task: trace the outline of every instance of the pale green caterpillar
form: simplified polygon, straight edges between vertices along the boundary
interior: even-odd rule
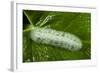
[[[32,40],[37,43],[46,44],[57,47],[68,49],[72,51],[79,50],[82,48],[82,43],[80,39],[76,36],[67,32],[64,32],[58,31],[48,28],[35,27],[32,31],[31,29],[30,35]]]

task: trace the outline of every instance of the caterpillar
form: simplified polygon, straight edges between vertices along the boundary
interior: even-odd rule
[[[49,29],[45,28],[40,27],[42,28],[39,27],[35,27],[34,29],[30,31],[30,37],[34,42],[38,43],[45,44],[53,46],[67,49],[72,51],[79,50],[82,48],[82,43],[80,39],[76,36],[70,33],[66,32],[58,31],[53,29],[47,28]]]

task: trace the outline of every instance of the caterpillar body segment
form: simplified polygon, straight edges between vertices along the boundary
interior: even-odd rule
[[[31,38],[34,42],[39,43],[51,45],[57,47],[68,49],[72,51],[79,50],[82,48],[82,43],[80,39],[76,36],[67,32],[63,32],[54,30],[49,28],[50,29],[45,28],[35,27],[32,31],[31,29],[30,36]]]

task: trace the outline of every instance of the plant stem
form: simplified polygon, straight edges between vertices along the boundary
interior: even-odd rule
[[[34,29],[34,27],[29,28],[22,31],[24,32],[27,32]]]
[[[33,24],[26,12],[24,10],[24,13],[29,21],[32,26]]]

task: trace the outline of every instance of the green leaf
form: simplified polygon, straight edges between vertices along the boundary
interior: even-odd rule
[[[26,28],[22,30],[24,31],[26,32],[23,32],[23,62],[30,62],[47,61],[51,61],[68,60],[75,60],[90,59],[91,57],[91,14],[89,13],[72,12],[59,12],[53,11],[55,12],[51,11],[40,11],[28,10],[24,10],[23,13],[23,15],[25,15],[27,19],[26,20],[24,16],[23,18],[24,22],[25,20],[27,21],[28,19],[28,23],[26,24],[31,27],[27,27]],[[62,48],[60,48],[48,45],[42,44],[38,44],[31,40],[30,35],[30,31],[33,29],[29,28],[34,26],[35,27],[37,27],[50,28],[55,30],[67,32],[71,33],[79,37],[82,41],[83,46],[81,50],[77,51],[70,51],[66,49]],[[24,25],[27,23],[23,22],[23,27],[25,27]],[[29,29],[29,31],[26,31],[25,30]],[[32,26],[29,25],[34,25]]]

